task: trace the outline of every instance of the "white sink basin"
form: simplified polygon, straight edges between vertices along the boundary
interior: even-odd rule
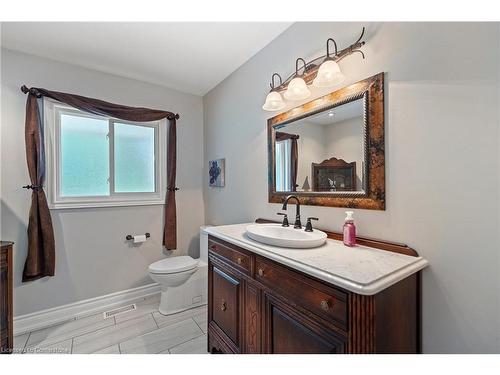
[[[255,224],[247,226],[246,233],[251,239],[268,245],[291,248],[311,248],[320,246],[324,244],[327,238],[326,233],[316,229],[312,232],[305,232],[304,229],[296,229],[291,226],[289,227],[284,227],[279,224]]]

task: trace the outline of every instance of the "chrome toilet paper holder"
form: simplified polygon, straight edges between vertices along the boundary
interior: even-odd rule
[[[127,235],[126,236],[126,240],[130,240],[129,241],[134,239],[134,236],[129,234]],[[150,238],[151,234],[150,236],[150,233],[145,233],[145,235],[147,239]]]

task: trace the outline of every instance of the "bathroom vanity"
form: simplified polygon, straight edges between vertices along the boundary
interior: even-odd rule
[[[357,238],[358,246],[351,248],[343,245],[340,234],[319,232],[319,246],[302,249],[316,240],[311,234],[313,217],[308,217],[305,231],[300,220],[300,205],[326,206],[376,210],[386,210],[385,173],[384,72],[337,90],[268,119],[267,124],[268,146],[268,202],[282,204],[283,224],[274,227],[258,228],[244,224],[209,227],[209,278],[208,351],[215,353],[421,353],[421,317],[420,272],[428,263],[408,246],[381,241]],[[295,223],[287,221],[287,205],[290,200],[296,206]]]
[[[420,272],[428,263],[413,250],[404,245],[359,238],[359,246],[352,248],[345,247],[336,233],[329,233],[325,245],[310,249],[292,249],[266,245],[250,239],[244,232],[249,223],[206,228],[209,235],[209,293],[208,316],[208,350],[212,353],[417,353],[421,351],[420,334],[421,318],[420,307]]]

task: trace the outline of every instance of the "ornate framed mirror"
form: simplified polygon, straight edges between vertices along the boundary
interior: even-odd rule
[[[275,116],[268,120],[268,165],[269,203],[281,203],[288,194],[296,194],[302,204],[325,206],[385,210],[385,162],[384,139],[384,72],[363,80]]]

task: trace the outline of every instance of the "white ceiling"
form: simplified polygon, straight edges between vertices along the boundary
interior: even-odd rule
[[[304,121],[316,124],[323,125],[328,125],[336,123],[357,117],[363,117],[364,107],[364,99],[360,99],[350,102],[334,108],[330,110],[321,112],[313,116],[305,118]],[[330,114],[334,114],[331,117]]]
[[[224,23],[220,22],[138,23],[106,23],[82,22],[78,23],[28,22],[4,23],[1,32],[2,46],[11,49],[55,60],[164,86],[197,95],[204,95],[239,67],[291,25],[292,23],[254,22]]]

